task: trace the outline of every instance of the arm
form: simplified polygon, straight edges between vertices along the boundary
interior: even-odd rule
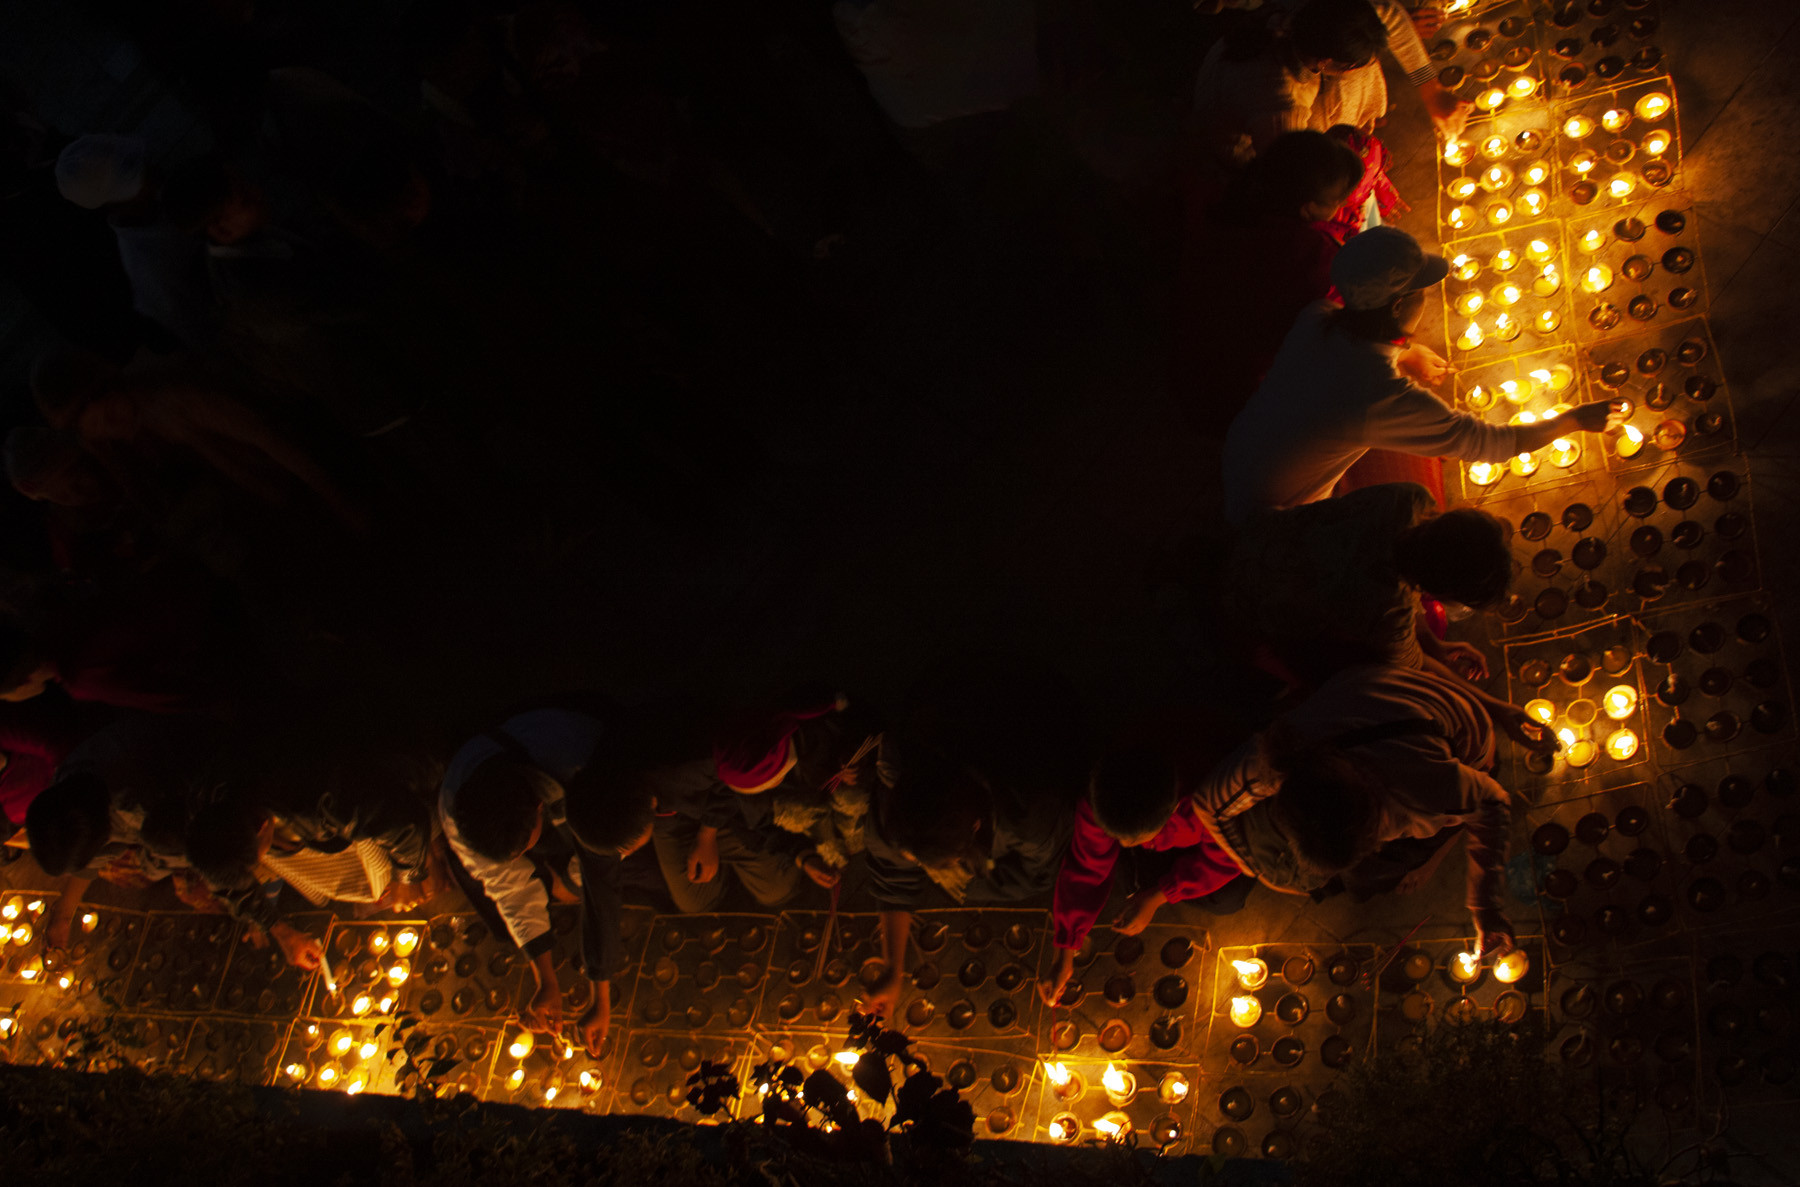
[[[1487,711],[1490,719],[1498,730],[1528,749],[1544,753],[1554,753],[1557,748],[1557,739],[1552,731],[1527,716],[1522,708],[1492,695],[1478,686],[1471,684],[1448,666],[1443,660],[1427,653],[1423,670],[1453,681],[1476,697]]]
[[[530,1001],[522,1005],[518,1011],[521,1025],[532,1031],[552,1035],[560,1034],[562,1026],[562,993],[555,971],[555,955],[553,945],[546,944],[531,954],[531,963],[537,987]]]
[[[80,874],[72,874],[62,878],[58,885],[58,897],[45,918],[42,935],[43,945],[48,952],[68,947],[72,924],[76,918],[84,896],[93,879]]]
[[[584,849],[578,855],[583,884],[581,923],[581,964],[593,987],[592,1004],[576,1023],[582,1042],[594,1057],[600,1056],[610,1025],[611,1015],[611,980],[622,971],[625,961],[619,923],[623,901],[620,881],[622,864],[617,858],[592,853]]]
[[[1105,906],[1110,894],[1120,845],[1097,824],[1087,802],[1083,800],[1077,804],[1074,830],[1056,879],[1052,909],[1055,945],[1058,949],[1079,950]]]
[[[1500,906],[1511,814],[1510,799],[1507,791],[1488,775],[1465,766],[1461,771],[1466,797],[1472,800],[1473,819],[1469,821],[1467,904],[1477,925],[1482,953],[1501,952],[1512,946],[1513,930]]]
[[[897,1011],[904,975],[907,946],[913,914],[907,910],[883,910],[880,917],[880,925],[884,972],[880,980],[870,987],[867,1003],[868,1012],[878,1017],[886,1016],[891,1018]]]
[[[514,943],[531,955],[550,949],[552,941],[548,891],[536,875],[532,863],[524,857],[508,862],[495,862],[475,854],[462,840],[449,814],[439,811],[450,853],[481,887],[496,909]]]

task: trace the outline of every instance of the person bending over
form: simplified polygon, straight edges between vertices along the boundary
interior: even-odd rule
[[[1458,669],[1474,680],[1487,678],[1486,656],[1470,644],[1439,641],[1420,612],[1422,595],[1479,610],[1500,603],[1510,587],[1513,565],[1506,522],[1470,507],[1439,513],[1430,492],[1414,483],[1397,483],[1365,488],[1344,496],[1255,516],[1241,533],[1227,563],[1226,611],[1301,682],[1311,686],[1350,663],[1380,662],[1418,669],[1429,660]]]
[[[1110,751],[1095,764],[1086,796],[1077,804],[1073,832],[1057,876],[1052,913],[1057,962],[1049,976],[1038,983],[1042,1000],[1054,1006],[1073,974],[1075,958],[1108,901],[1119,861],[1126,857],[1138,884],[1113,927],[1122,934],[1136,935],[1149,925],[1160,907],[1170,902],[1196,902],[1221,914],[1238,910],[1252,884],[1230,855],[1211,836],[1187,793],[1192,783],[1163,746],[1141,745]]]
[[[1426,253],[1411,236],[1393,227],[1376,227],[1351,238],[1332,261],[1331,274],[1343,304],[1322,301],[1304,310],[1286,337],[1267,376],[1229,427],[1223,451],[1227,520],[1240,527],[1259,510],[1297,506],[1325,499],[1350,467],[1373,446],[1411,454],[1497,462],[1536,450],[1574,431],[1600,432],[1616,423],[1623,412],[1618,401],[1594,401],[1529,425],[1490,425],[1474,415],[1453,410],[1420,384],[1436,384],[1448,373],[1448,363],[1427,348],[1407,343],[1423,318],[1427,291],[1444,280],[1449,266],[1440,256]]]
[[[290,964],[316,968],[319,943],[280,919],[274,902],[263,890],[263,882],[278,877],[318,907],[334,901],[378,905],[380,909],[405,909],[427,899],[437,886],[430,872],[432,829],[429,794],[439,774],[423,756],[362,747],[331,759],[282,765],[216,790],[192,809],[186,833],[186,857],[232,916],[275,941]]]

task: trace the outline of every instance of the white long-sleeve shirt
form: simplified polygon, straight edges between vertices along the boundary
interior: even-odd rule
[[[1437,396],[1412,384],[1395,370],[1396,346],[1358,337],[1332,326],[1329,315],[1339,307],[1323,300],[1301,312],[1263,382],[1231,425],[1225,441],[1223,469],[1227,519],[1240,526],[1256,511],[1297,506],[1326,498],[1340,478],[1371,447],[1418,455],[1499,462],[1521,452],[1515,426],[1496,426],[1448,407]]]

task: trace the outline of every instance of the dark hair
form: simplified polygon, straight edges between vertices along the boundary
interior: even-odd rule
[[[47,876],[60,877],[85,868],[108,842],[111,832],[111,795],[103,780],[98,775],[82,774],[63,779],[41,792],[27,808],[25,826],[31,855]]]
[[[1489,513],[1473,508],[1459,508],[1436,516],[1410,527],[1399,535],[1394,544],[1394,565],[1403,578],[1439,600],[1456,602],[1477,610],[1494,605],[1506,596],[1512,577],[1512,561],[1506,524]]]
[[[517,857],[528,848],[548,787],[555,782],[538,767],[499,753],[480,762],[453,795],[452,820],[463,839],[476,854],[493,861],[506,861]]]
[[[1347,870],[1378,847],[1380,778],[1346,753],[1331,746],[1312,746],[1300,742],[1279,722],[1265,732],[1263,739],[1264,760],[1282,776],[1280,791],[1273,797],[1271,808],[1275,822],[1289,842],[1302,867],[1327,876]]]
[[[1108,835],[1118,840],[1134,840],[1158,833],[1167,823],[1178,805],[1179,791],[1174,763],[1159,749],[1147,745],[1109,751],[1094,765],[1089,784],[1089,802],[1097,822]]]
[[[572,778],[566,789],[565,808],[567,824],[579,843],[595,853],[616,854],[642,837],[655,820],[655,796],[651,778],[656,767],[616,762],[591,762]]]
[[[1368,0],[1310,0],[1293,14],[1287,36],[1296,54],[1303,59],[1334,62],[1346,65],[1356,65],[1371,61],[1387,43],[1387,29]]]
[[[985,782],[975,773],[934,748],[920,743],[894,748],[896,773],[891,786],[883,785],[877,792],[878,819],[882,834],[891,843],[926,865],[949,861],[969,851],[978,824],[985,819],[991,807],[991,797]]]
[[[223,794],[216,800],[196,807],[185,828],[183,846],[189,863],[203,874],[229,874],[255,867],[259,859],[257,837],[270,813],[260,804],[245,794]]]
[[[1265,214],[1297,215],[1302,205],[1316,201],[1340,185],[1354,189],[1366,171],[1361,156],[1341,140],[1322,132],[1302,130],[1282,134],[1267,146],[1230,183],[1216,206],[1218,216],[1226,222],[1245,222]]]
[[[162,211],[166,219],[178,229],[194,232],[204,229],[209,218],[230,198],[233,191],[233,182],[224,157],[214,152],[183,163],[175,168],[164,186],[161,198]]]

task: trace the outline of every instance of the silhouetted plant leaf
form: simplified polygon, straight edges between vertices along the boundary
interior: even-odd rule
[[[878,1104],[885,1104],[893,1093],[892,1077],[884,1055],[876,1052],[865,1053],[853,1067],[852,1078],[857,1088]]]

